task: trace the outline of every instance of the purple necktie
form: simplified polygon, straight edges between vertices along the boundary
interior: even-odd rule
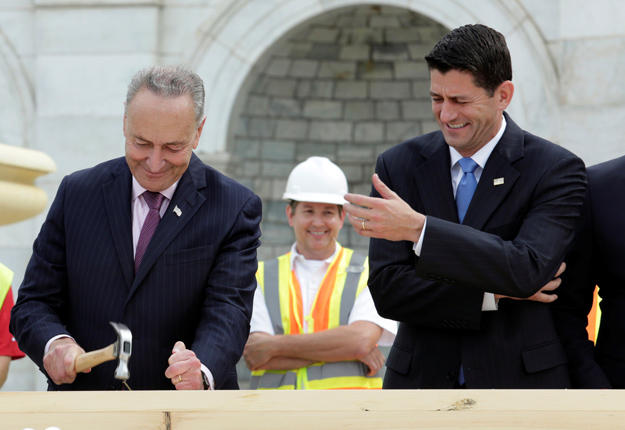
[[[164,198],[162,194],[155,192],[145,191],[142,195],[149,208],[149,211],[142,227],[136,249],[135,258],[135,273],[137,273],[146,249],[157,227],[160,220],[160,216],[159,211]]]

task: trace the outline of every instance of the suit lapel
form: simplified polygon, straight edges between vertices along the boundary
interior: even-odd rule
[[[132,283],[134,275],[131,209],[131,173],[127,166],[125,159],[121,159],[112,172],[113,177],[112,181],[104,184],[103,188],[104,200],[112,235],[122,271],[129,289]]]
[[[159,258],[204,203],[206,199],[198,190],[206,187],[206,180],[201,167],[203,163],[193,154],[189,167],[180,180],[173,197],[146,250],[139,269],[132,284],[130,295],[134,293]]]
[[[482,229],[488,220],[511,190],[520,176],[519,171],[513,167],[512,163],[523,157],[523,132],[510,118],[505,112],[507,125],[504,133],[488,159],[464,220],[464,225],[469,225],[477,229]]]
[[[434,141],[429,144],[420,153],[427,159],[413,171],[415,182],[420,196],[422,196],[423,210],[425,215],[431,216],[450,221],[458,222],[458,219],[451,181],[449,149],[443,138],[442,133],[438,133]]]

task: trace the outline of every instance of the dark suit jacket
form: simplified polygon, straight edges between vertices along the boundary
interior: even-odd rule
[[[562,285],[558,291],[558,298],[553,307],[554,318],[564,344],[569,361],[569,368],[574,388],[625,388],[625,156],[588,168],[588,194],[572,247],[565,260],[567,268],[562,278]],[[594,286],[599,285],[601,316],[600,328],[595,347],[586,334],[587,315],[592,306]]]
[[[453,388],[462,361],[467,388],[561,388],[569,386],[566,359],[547,305],[535,302],[501,299],[497,311],[482,311],[483,292],[488,292],[517,297],[530,297],[553,277],[562,261],[583,201],[586,179],[583,162],[565,149],[525,132],[506,115],[507,128],[488,160],[462,226],[458,222],[451,181],[449,149],[440,131],[415,138],[392,148],[379,156],[376,171],[382,180],[415,210],[427,216],[427,225],[420,258],[415,256],[412,243],[372,239],[370,243],[370,271],[369,286],[380,315],[400,322],[398,333],[388,358],[384,388]],[[495,185],[498,178],[503,178],[503,184]]]
[[[69,334],[87,351],[103,348],[117,340],[109,321],[120,322],[128,326],[133,334],[132,355],[129,362],[130,377],[128,383],[132,389],[173,389],[173,385],[164,375],[175,341],[182,340],[214,374],[216,389],[238,388],[235,367],[248,336],[257,266],[256,253],[260,238],[261,201],[251,191],[206,165],[193,155],[188,168],[181,178],[174,195],[145,253],[139,272],[135,276],[131,224],[131,174],[124,157],[64,177],[37,239],[11,319],[11,330],[21,347],[43,371],[43,353],[46,342],[57,334]],[[114,379],[115,361],[92,368],[91,374],[79,374],[74,384],[57,386],[49,381],[49,388],[64,390],[120,388],[121,382]],[[178,217],[173,209],[177,207],[183,212]]]

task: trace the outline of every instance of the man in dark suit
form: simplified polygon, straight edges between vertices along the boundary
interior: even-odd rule
[[[570,386],[565,355],[546,303],[555,299],[547,294],[560,282],[554,278],[572,236],[586,187],[584,162],[568,151],[520,129],[505,112],[514,94],[510,56],[503,35],[483,25],[466,25],[447,34],[426,57],[431,75],[432,110],[441,130],[396,145],[378,157],[371,197],[348,194],[345,208],[356,231],[370,238],[370,289],[380,315],[401,322],[388,360],[384,388],[564,388]],[[514,300],[510,298],[529,298],[533,300]]]
[[[588,192],[572,247],[565,259],[568,268],[562,278],[562,290],[552,309],[557,328],[564,344],[568,359],[573,388],[625,388],[625,280],[625,241],[623,234],[625,227],[625,196],[623,192],[625,184],[625,156],[588,168]],[[589,340],[586,328],[588,321],[587,316],[593,304],[593,293],[597,284],[599,288],[601,314],[598,337],[595,344]]]
[[[193,153],[198,144],[204,123],[204,89],[201,77],[181,66],[157,66],[142,71],[134,76],[128,88],[123,129],[126,141],[126,157],[112,160],[65,177],[39,234],[11,317],[11,330],[21,347],[48,377],[50,390],[121,389],[121,382],[114,379],[115,362],[107,362],[77,375],[74,366],[76,355],[107,346],[117,339],[109,321],[127,324],[133,335],[129,385],[132,389],[205,389],[238,388],[235,366],[241,355],[248,336],[257,266],[256,255],[260,235],[261,203],[258,196],[200,161]]]

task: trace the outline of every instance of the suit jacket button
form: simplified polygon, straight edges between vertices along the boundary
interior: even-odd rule
[[[448,371],[447,378],[450,382],[451,381],[455,380],[456,376],[454,372],[452,371],[450,371],[449,373]]]
[[[442,323],[443,327],[447,327],[449,326],[449,322],[447,320],[443,320]]]
[[[468,326],[468,322],[466,321],[462,321],[462,326],[463,328],[467,328]]]
[[[456,281],[455,280],[451,280],[450,283],[450,285],[455,285],[456,283]]]
[[[428,275],[427,279],[431,281],[435,281],[436,277],[433,275]]]
[[[441,281],[445,283],[450,283],[450,280],[445,278]]]

